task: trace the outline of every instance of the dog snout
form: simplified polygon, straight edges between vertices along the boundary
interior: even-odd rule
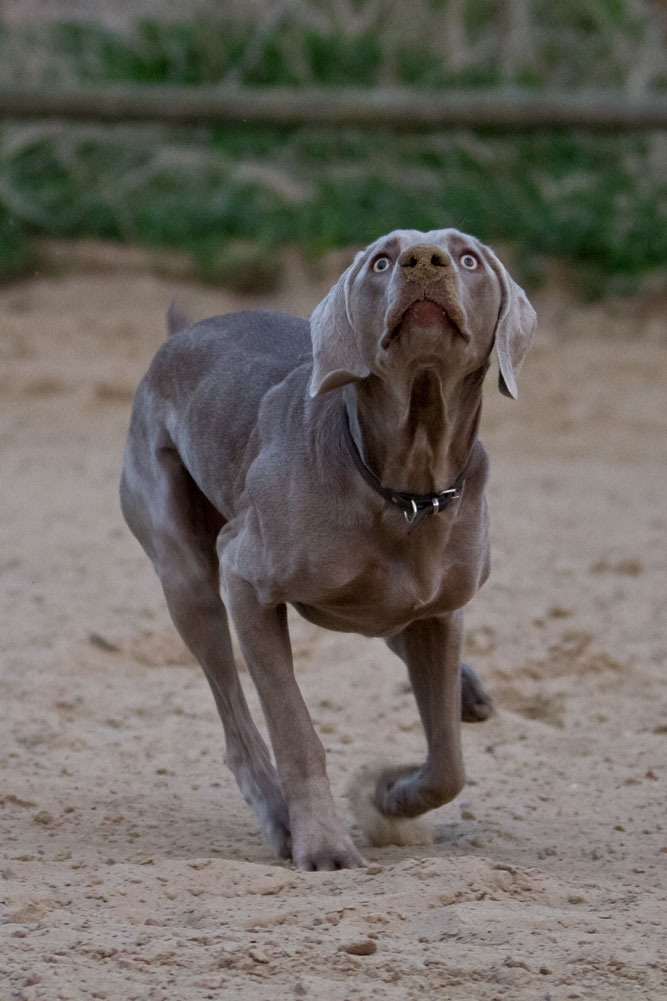
[[[424,244],[413,246],[402,253],[399,259],[399,265],[405,280],[418,282],[424,286],[440,280],[452,265],[451,259],[447,253],[437,246]]]

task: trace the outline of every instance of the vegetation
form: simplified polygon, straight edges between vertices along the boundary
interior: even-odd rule
[[[541,87],[570,87],[667,88],[664,36],[652,0],[471,0],[362,0],[256,0],[251,4],[220,0],[206,4],[201,1],[193,7],[203,13],[178,23],[161,20],[139,20],[124,31],[112,32],[99,23],[32,21],[22,26],[14,19],[0,31],[0,81],[16,84],[132,81],[136,83],[282,85],[408,85],[426,88],[507,84]]]
[[[6,123],[0,130],[0,272],[9,274],[26,266],[31,235],[93,236],[189,251],[207,278],[221,282],[247,270],[237,264],[251,258],[269,277],[278,246],[296,245],[313,256],[340,245],[363,244],[395,226],[426,228],[453,225],[489,240],[515,243],[526,280],[538,280],[545,256],[569,258],[588,290],[623,289],[636,277],[667,264],[667,138],[662,135],[591,134],[555,129],[507,135],[489,130],[400,134],[388,130],[252,127],[235,126],[204,129]],[[408,85],[427,88],[515,83],[533,87],[598,85],[656,90],[667,87],[664,48],[649,8],[637,0],[571,0],[558,4],[534,0],[414,0],[407,22],[404,3],[360,1],[271,5],[255,22],[221,3],[217,18],[173,25],[144,21],[122,35],[92,25],[71,23],[0,31],[0,82],[20,83],[23,71],[36,83],[59,85],[77,82],[202,83],[229,82],[257,85]],[[30,59],[21,59],[22,44],[30,48]]]

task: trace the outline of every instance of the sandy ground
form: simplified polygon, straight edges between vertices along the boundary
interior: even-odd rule
[[[555,289],[538,297],[541,337],[522,374],[519,403],[502,399],[489,379],[483,435],[491,453],[494,566],[491,579],[469,608],[466,654],[493,692],[498,711],[488,723],[464,729],[468,785],[456,801],[434,814],[433,846],[374,849],[353,829],[370,862],[368,870],[304,875],[273,859],[223,764],[222,734],[207,685],[170,624],[153,570],[120,519],[117,484],[132,391],[163,336],[163,314],[175,292],[196,316],[252,304],[213,290],[171,283],[149,273],[118,271],[43,277],[0,290],[1,580],[0,1001],[191,999],[362,1001],[434,998],[458,1001],[663,998],[667,993],[664,916],[667,897],[665,606],[667,311],[659,299],[575,308]],[[423,736],[401,666],[381,643],[319,631],[295,618],[293,636],[299,680],[328,753],[331,781],[344,813],[346,784],[362,764],[379,759],[410,761],[423,753]],[[270,300],[305,315],[329,284],[326,275]]]

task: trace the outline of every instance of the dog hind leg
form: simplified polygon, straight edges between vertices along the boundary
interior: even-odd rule
[[[215,539],[224,521],[198,489],[173,448],[155,448],[153,456],[146,462],[143,448],[135,448],[129,441],[121,489],[122,508],[127,522],[151,559],[160,579],[172,620],[185,643],[201,665],[211,688],[225,733],[226,760],[244,797],[254,810],[269,841],[280,856],[289,858],[291,850],[288,814],[280,783],[267,748],[252,719],[242,690],[235,663],[225,607],[220,597]]]

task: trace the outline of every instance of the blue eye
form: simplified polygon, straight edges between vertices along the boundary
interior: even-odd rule
[[[473,270],[477,269],[479,263],[477,258],[474,254],[470,253],[466,253],[461,256],[460,261],[463,267],[468,270]]]
[[[380,256],[373,262],[372,266],[372,270],[377,273],[385,272],[391,265],[391,261],[388,257],[384,256]]]

